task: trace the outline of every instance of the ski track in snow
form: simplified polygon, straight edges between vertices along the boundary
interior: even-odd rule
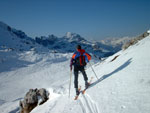
[[[93,101],[91,97],[87,94],[82,94],[82,98],[80,99],[78,100],[80,101],[78,101],[82,109],[82,112],[85,113],[100,113],[97,105],[96,102]]]

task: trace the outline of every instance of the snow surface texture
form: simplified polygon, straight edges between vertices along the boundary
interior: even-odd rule
[[[121,51],[106,59],[105,61],[95,64],[91,62],[93,68],[99,79],[97,80],[92,70],[88,64],[86,72],[89,78],[94,77],[91,86],[85,93],[85,95],[80,95],[78,100],[73,100],[75,95],[75,91],[73,85],[73,77],[72,75],[71,94],[70,98],[68,98],[69,90],[69,81],[70,75],[69,66],[69,62],[72,54],[48,53],[42,54],[34,53],[31,51],[24,52],[17,57],[23,61],[33,62],[29,63],[24,66],[19,66],[14,69],[2,71],[0,73],[0,113],[15,113],[19,112],[19,102],[30,88],[46,88],[50,93],[49,100],[45,103],[43,105],[39,106],[32,111],[32,113],[149,113],[150,109],[150,100],[149,96],[150,92],[150,59],[149,61],[150,55],[149,51],[150,39],[150,35],[136,44],[130,47],[126,51]],[[79,83],[84,89],[84,82],[83,77],[81,74],[79,77]],[[0,62],[1,66],[8,64],[9,66],[9,62],[2,61],[4,62]],[[115,56],[119,56],[115,60],[111,62],[111,61]],[[8,50],[5,54],[12,55]]]

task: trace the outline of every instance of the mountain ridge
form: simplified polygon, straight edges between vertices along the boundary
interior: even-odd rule
[[[89,41],[84,38],[78,34],[76,33],[67,32],[65,36],[59,37],[56,36],[52,34],[52,35],[47,36],[35,37],[35,39],[27,36],[23,31],[12,28],[6,24],[2,22],[0,22],[0,26],[1,30],[0,36],[1,40],[0,45],[4,45],[9,47],[10,48],[19,49],[23,51],[24,50],[29,50],[33,48],[37,49],[38,51],[39,47],[38,46],[42,45],[43,47],[56,52],[72,52],[74,51],[77,44],[78,44],[82,45],[83,49],[88,49],[86,50],[98,57],[106,57],[113,54],[121,49],[122,44],[119,46],[114,46],[100,42]],[[2,40],[2,37],[7,37],[5,41]],[[15,41],[16,39],[17,43],[21,42],[21,44],[16,44],[15,46]],[[11,46],[10,42],[14,42]],[[27,45],[31,47],[23,47]],[[43,51],[45,50],[44,48]],[[2,32],[3,30],[3,34]],[[5,31],[5,35],[4,33]],[[9,41],[9,45],[8,43]],[[40,48],[42,48],[41,46]],[[9,36],[6,36],[7,35]],[[6,43],[3,43],[4,42]]]

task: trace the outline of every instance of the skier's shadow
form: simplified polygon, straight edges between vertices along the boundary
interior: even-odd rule
[[[103,76],[93,83],[91,84],[89,88],[92,87],[93,87],[97,84],[101,82],[115,73],[123,69],[128,66],[131,62],[132,58],[131,58],[123,64],[112,72]]]

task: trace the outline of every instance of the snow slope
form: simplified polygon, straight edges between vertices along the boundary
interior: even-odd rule
[[[149,78],[150,70],[150,63],[149,59],[150,57],[150,53],[148,53],[149,49],[150,40],[150,36],[147,37],[135,45],[130,47],[127,50],[118,52],[118,53],[108,58],[105,62],[94,65],[93,66],[93,67],[99,78],[99,80],[94,80],[92,85],[91,86],[87,91],[85,95],[80,95],[79,100],[75,101],[73,99],[74,94],[74,90],[72,87],[71,93],[72,91],[71,97],[69,100],[67,94],[59,95],[59,97],[55,98],[54,98],[43,105],[38,107],[31,112],[34,113],[78,113],[76,112],[83,113],[149,113],[150,109],[150,101],[149,97],[150,91],[150,76]],[[94,76],[93,72],[89,68],[87,71],[89,77]],[[111,62],[110,62],[116,55],[120,56],[115,60]],[[83,80],[82,76],[80,76],[79,80],[82,81],[80,84],[83,85]]]
[[[72,97],[68,98],[69,78],[70,73],[69,70],[69,61],[72,54],[62,54],[58,53],[52,54],[53,53],[45,54],[36,54],[28,53],[25,59],[32,60],[33,57],[37,58],[41,57],[41,60],[32,64],[27,64],[26,67],[22,67],[12,70],[0,73],[0,113],[15,113],[19,111],[19,102],[30,88],[46,88],[50,93],[50,99],[44,104],[34,109],[31,113],[149,113],[150,109],[150,101],[149,97],[150,91],[150,60],[149,62],[150,55],[149,51],[150,39],[150,35],[136,44],[130,47],[126,51],[121,51],[106,59],[105,61],[94,64],[92,66],[96,73],[99,79],[97,80],[88,64],[86,72],[87,72],[89,78],[94,77],[93,83],[92,83],[90,88],[86,91],[85,95],[80,95],[77,101],[73,100],[75,95],[75,91],[73,87],[73,75],[72,77],[71,96]],[[84,89],[84,83],[82,75],[79,78],[79,83]],[[116,56],[118,56],[113,62],[112,60]]]
[[[19,30],[14,29],[7,25],[2,22],[0,22],[0,72],[9,71],[13,69],[21,67],[25,67],[27,65],[32,64],[40,60],[37,56],[36,58],[35,56],[40,53],[41,55],[44,52],[49,52],[51,51],[46,48],[45,48],[41,45],[40,45],[33,40],[33,39],[29,37],[23,32]],[[29,53],[30,54],[32,54],[32,58],[28,60]]]
[[[25,33],[19,30],[14,29],[2,22],[0,22],[0,49],[8,49],[12,48],[10,49],[19,51],[28,50],[29,50],[34,47],[38,45],[39,44],[35,44],[35,42],[32,38],[28,37]]]

